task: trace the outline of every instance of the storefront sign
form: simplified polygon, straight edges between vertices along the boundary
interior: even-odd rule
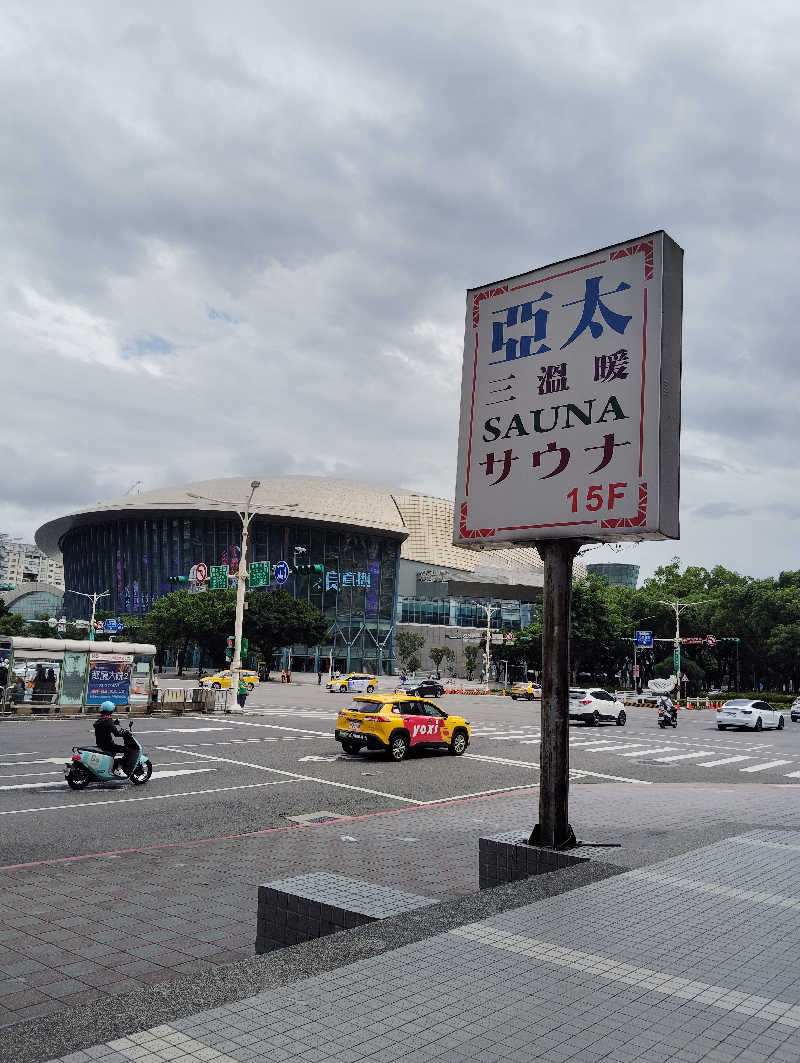
[[[86,700],[87,704],[99,704],[107,700],[111,701],[116,705],[128,704],[129,700],[131,673],[133,655],[117,654],[99,654],[91,653],[90,658]]]
[[[337,591],[341,589],[353,588],[358,589],[369,589],[371,585],[371,572],[344,572],[340,573],[335,571],[326,570],[325,575],[325,587],[326,591]]]
[[[599,540],[678,538],[678,510],[682,285],[682,250],[661,231],[468,292],[455,513],[454,544],[471,547],[565,537]]]

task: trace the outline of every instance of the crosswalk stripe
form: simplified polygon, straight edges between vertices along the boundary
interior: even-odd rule
[[[619,754],[623,757],[634,757],[642,755],[648,755],[662,753],[666,753],[674,751],[677,747],[673,746],[661,747],[639,749]]]
[[[620,745],[620,744],[607,745],[603,744],[588,745],[584,746],[584,749],[590,749],[594,751],[610,752],[629,748],[629,743],[625,743]]]
[[[698,762],[697,766],[704,767],[713,767],[742,761],[752,759],[750,756],[740,755],[704,762]]]
[[[776,760],[778,761],[769,762],[738,769],[743,772],[757,772],[767,770],[779,766],[792,763],[792,760]]]
[[[789,778],[800,778],[800,771],[795,771],[797,772],[785,773],[784,777]]]
[[[688,753],[665,757],[658,758],[658,763],[668,763],[680,760],[696,758],[709,755],[710,751],[702,751],[700,752]]]

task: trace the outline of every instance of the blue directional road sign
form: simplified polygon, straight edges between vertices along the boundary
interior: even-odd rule
[[[273,569],[276,584],[280,586],[286,583],[289,577],[289,565],[284,561],[279,561],[274,566],[274,571]]]
[[[653,648],[653,636],[652,631],[636,631],[635,634],[636,643],[637,647],[646,648]]]

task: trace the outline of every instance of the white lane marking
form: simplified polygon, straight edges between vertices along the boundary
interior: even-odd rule
[[[711,751],[705,751],[681,754],[664,757],[659,757],[657,761],[659,763],[669,763],[680,760],[692,759],[709,755]]]
[[[386,792],[325,779],[256,764],[207,754],[194,753],[186,749],[170,747],[158,747],[168,751],[198,757],[203,759],[232,764],[236,766],[247,767],[280,775],[303,781],[311,781],[322,784],[388,798],[400,802],[417,806],[427,803]]]
[[[589,777],[640,785],[651,785],[651,781],[614,775],[570,767],[570,776],[574,778]],[[533,768],[539,770],[539,764],[530,762],[470,753],[464,756],[469,758],[493,763]]]
[[[224,731],[234,729],[229,725],[223,726],[179,728],[140,729],[136,729],[135,734],[155,734],[178,733],[194,733]]]
[[[697,766],[704,767],[713,767],[751,759],[751,756],[742,755],[738,755],[710,761],[698,762]]]
[[[332,737],[331,731],[318,731],[307,728],[293,727],[288,726],[262,723],[254,723],[238,720],[232,722],[238,726],[265,728],[314,735],[321,735],[327,737]]]
[[[703,982],[671,975],[665,972],[624,963],[608,955],[587,953],[542,940],[497,929],[484,924],[470,924],[448,931],[452,935],[468,939],[477,944],[531,957],[555,966],[579,971],[602,980],[635,986],[638,991],[647,990],[671,997],[690,1000],[697,1004],[704,1004],[725,1011],[760,1016],[768,1021],[796,1029],[800,1028],[800,1007],[796,1003],[758,996]]]
[[[532,739],[523,740],[520,744],[537,744],[541,743],[541,738],[536,738]]]
[[[6,767],[29,766],[44,764],[63,764],[71,757],[71,749],[69,754],[62,755],[61,757],[53,757],[30,761],[0,762],[0,767]]]
[[[42,806],[30,808],[4,811],[0,811],[1,816],[29,813],[34,813],[91,808],[99,805],[175,799],[187,796],[194,796],[266,787],[284,784],[290,780],[275,780],[258,784],[248,784],[195,791],[190,791],[171,794],[162,794],[132,798],[116,798],[90,801],[86,801],[80,804],[74,803],[51,806]]]
[[[598,751],[603,752],[610,752],[630,748],[630,742],[626,742],[622,744],[600,744],[589,746],[585,746],[584,749],[587,750],[591,749],[592,752]]]
[[[24,751],[26,752],[6,753],[5,752],[4,756],[12,757],[23,756],[36,756],[40,755],[40,751]]]
[[[638,749],[631,752],[621,753],[620,756],[625,757],[634,757],[636,756],[670,752],[675,750],[676,746],[668,746],[664,747],[663,745],[658,747],[642,749]]]
[[[62,788],[68,785],[62,775],[62,779],[58,782],[42,782],[38,783],[34,782],[13,784],[4,785],[0,786],[0,791],[40,789],[60,786]],[[166,779],[185,775],[217,771],[215,768],[196,768],[171,771],[160,771],[155,769],[153,773],[153,779]],[[62,774],[60,773],[47,773],[50,774]]]
[[[0,776],[0,779],[20,779],[50,776],[61,776],[63,779],[63,769],[62,771],[29,773],[16,773]],[[180,761],[176,762],[165,762],[158,767],[157,772],[160,777],[165,777],[166,773],[162,769],[169,767],[174,767],[194,763],[193,761]]]
[[[532,784],[523,784],[516,786],[499,788],[472,793],[455,795],[454,796],[431,800],[423,803],[425,805],[433,805],[445,803],[490,795],[531,789]]]
[[[763,771],[783,765],[791,764],[793,760],[777,760],[775,761],[755,765],[739,769],[742,772],[751,773]]]
[[[800,770],[795,772],[786,773],[785,772],[784,777],[789,778],[800,778]]]

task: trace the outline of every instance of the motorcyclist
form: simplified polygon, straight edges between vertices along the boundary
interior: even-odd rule
[[[127,777],[125,761],[126,747],[114,741],[114,737],[125,737],[125,730],[113,716],[115,705],[108,699],[100,705],[100,715],[93,724],[96,744],[99,749],[115,758],[113,774],[120,778]]]
[[[657,702],[658,708],[669,714],[670,718],[673,722],[677,719],[677,711],[676,707],[670,698],[666,694],[662,694]]]

